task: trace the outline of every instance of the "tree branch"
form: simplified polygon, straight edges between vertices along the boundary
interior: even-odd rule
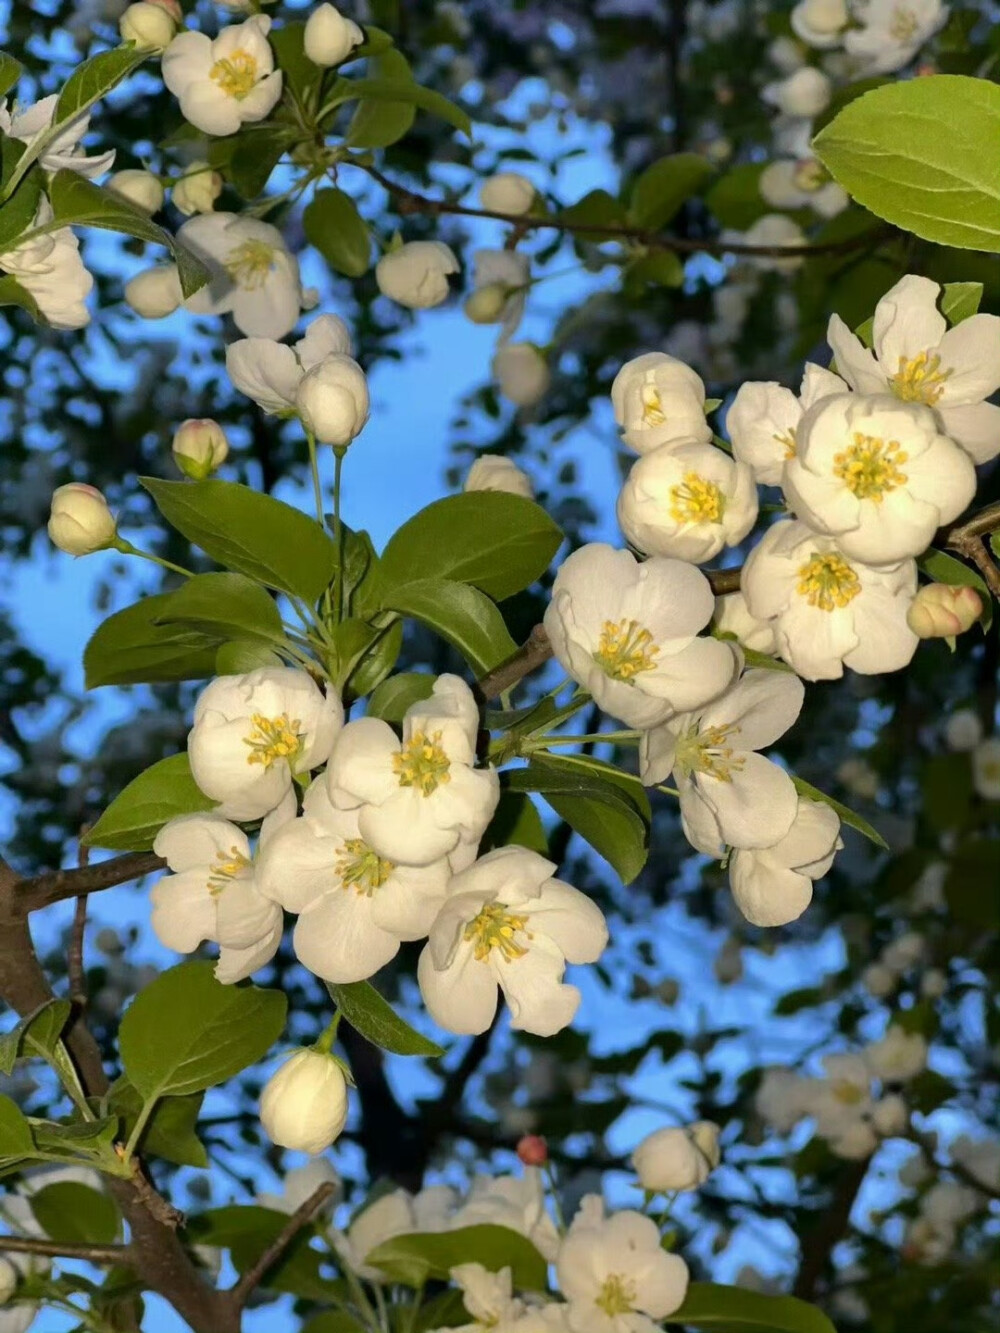
[[[908,1132],[909,1136],[920,1148],[928,1164],[938,1170],[948,1170],[959,1179],[990,1199],[1000,1200],[1000,1189],[989,1184],[952,1157],[943,1162],[938,1160],[936,1142],[933,1137],[925,1134],[910,1122]]]
[[[97,1264],[128,1265],[131,1261],[131,1247],[123,1244],[78,1244],[41,1239],[0,1235],[0,1253],[25,1253],[51,1257],[79,1260]]]
[[[846,1234],[850,1225],[850,1217],[856,1198],[867,1175],[870,1159],[845,1163],[828,1207],[819,1218],[818,1225],[801,1240],[801,1261],[792,1294],[804,1300],[812,1300],[834,1248]]]
[[[983,543],[982,538],[1000,530],[1000,502],[985,508],[966,522],[948,530],[946,540],[947,547],[963,556],[976,566],[994,597],[1000,601],[1000,570]]]
[[[151,852],[130,852],[95,864],[42,873],[34,877],[19,880],[16,890],[21,911],[31,912],[64,900],[111,888],[165,867],[167,862]]]
[[[242,1310],[251,1295],[269,1270],[299,1234],[313,1219],[338,1187],[334,1182],[327,1181],[320,1185],[291,1216],[288,1222],[248,1270],[242,1275],[237,1283],[225,1294],[237,1311]]]

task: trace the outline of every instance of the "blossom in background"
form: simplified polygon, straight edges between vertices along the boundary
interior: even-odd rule
[[[80,142],[89,129],[90,115],[88,110],[62,124],[57,135],[47,142],[39,159],[42,169],[53,174],[64,169],[71,170],[88,179],[93,179],[111,169],[115,158],[115,150],[109,150],[94,157],[88,157]],[[30,150],[52,129],[60,94],[52,94],[25,108],[15,104],[9,111],[5,98],[0,104],[0,129],[6,136],[21,141]]]
[[[893,394],[904,403],[918,404],[934,410],[945,434],[963,447],[977,464],[988,461],[1000,454],[1000,407],[985,401],[1000,387],[1000,316],[976,313],[951,328],[936,306],[942,289],[930,279],[907,274],[877,304],[872,326],[872,350],[867,349],[836,314],[830,318],[827,336],[841,374],[851,388],[862,393]]]
[[[500,394],[519,407],[527,407],[535,404],[545,395],[551,383],[551,372],[544,355],[534,344],[527,342],[503,343],[499,346],[491,361],[491,371],[496,381]]]
[[[188,739],[188,751],[193,777],[204,794],[220,803],[215,813],[241,820],[260,818],[276,808],[291,790],[293,775],[304,774],[327,760],[343,721],[343,707],[337,695],[324,693],[306,672],[292,668],[259,668],[246,674],[217,677],[200,695],[194,710],[194,724]]]
[[[709,442],[713,434],[705,416],[706,393],[702,378],[681,360],[662,352],[650,352],[626,362],[617,373],[611,387],[611,397],[615,418],[626,446],[638,453],[645,454],[662,446],[675,443]]]
[[[759,669],[748,671],[734,686],[700,712],[680,715],[645,733],[639,745],[640,778],[646,786],[662,782],[671,772],[678,789],[683,830],[694,847],[708,854],[719,854],[723,845],[751,848],[770,847],[788,833],[796,813],[797,798],[791,777],[777,765],[756,752],[776,742],[796,721],[805,696],[802,682],[790,673]]]
[[[480,189],[479,200],[481,209],[519,216],[530,212],[536,200],[536,191],[532,182],[519,173],[509,172],[500,172],[485,180]]]
[[[519,1327],[530,1333],[522,1321],[527,1309],[524,1301],[513,1296],[512,1272],[508,1266],[494,1273],[478,1263],[467,1263],[454,1266],[448,1274],[462,1292],[463,1305],[474,1322],[458,1326],[457,1333],[478,1333],[482,1330],[493,1330],[497,1333],[514,1333]]]
[[[655,1131],[642,1140],[632,1154],[634,1168],[643,1189],[657,1193],[694,1190],[704,1183],[720,1161],[719,1127],[710,1121],[700,1121],[683,1127],[668,1127]]]
[[[281,1194],[263,1192],[257,1195],[256,1201],[260,1206],[285,1213],[292,1214],[311,1197],[322,1184],[333,1184],[340,1193],[341,1183],[340,1176],[332,1164],[322,1157],[314,1157],[304,1165],[287,1171],[283,1177],[283,1189]],[[324,1212],[332,1210],[338,1197],[334,1193],[324,1207]]]
[[[166,5],[145,0],[127,5],[119,17],[118,26],[119,34],[124,42],[134,42],[137,47],[153,52],[162,51],[170,44],[176,34],[179,21],[182,15],[178,4],[176,17]],[[82,45],[85,51],[91,37],[91,27],[84,17],[86,24],[85,40]],[[78,20],[84,13],[82,5],[75,16]]]
[[[491,852],[452,879],[447,899],[436,918],[418,964],[418,979],[425,1004],[437,1023],[451,1032],[473,1034],[486,1031],[495,1016],[498,985],[510,1007],[512,1027],[545,1037],[569,1025],[581,1001],[578,989],[563,982],[566,963],[593,963],[607,944],[607,925],[599,909],[585,895],[552,877],[557,867],[536,853],[513,845]]]
[[[78,239],[69,227],[62,228],[22,241],[0,254],[0,270],[14,277],[37,304],[40,314],[51,327],[58,329],[77,329],[85,326],[91,318],[85,302],[94,285],[93,277],[84,266],[80,256]],[[45,227],[53,220],[53,213],[47,198],[42,197],[30,229]]]
[[[114,173],[105,184],[108,189],[151,215],[159,211],[163,206],[165,198],[164,188],[157,176],[150,172],[138,169],[130,169]]]
[[[805,411],[827,397],[844,392],[846,386],[839,376],[809,362],[805,368],[798,397],[790,390],[774,382],[746,382],[740,387],[726,416],[726,427],[732,443],[734,457],[749,465],[758,483],[777,486],[781,485],[786,462],[794,457],[798,443],[798,431]]]
[[[155,265],[134,275],[124,286],[123,294],[126,304],[144,319],[158,319],[167,317],[178,309],[184,299],[176,264]]]
[[[749,554],[740,583],[751,615],[773,623],[780,655],[806,680],[838,679],[846,666],[862,674],[878,674],[899,669],[911,661],[919,640],[907,624],[907,614],[917,587],[916,565],[911,559],[880,569],[846,558],[832,539],[813,532],[804,523],[785,520],[772,525]]]
[[[926,1068],[928,1051],[926,1039],[918,1032],[908,1032],[896,1024],[891,1024],[884,1037],[865,1048],[864,1055],[867,1066],[873,1075],[884,1082],[902,1083],[910,1081]]]
[[[382,294],[402,305],[415,309],[433,308],[444,302],[450,294],[448,275],[457,273],[460,267],[456,256],[449,246],[439,241],[417,241],[405,243],[382,256],[376,265],[376,282]]]
[[[170,195],[173,205],[185,216],[212,212],[216,200],[223,190],[223,178],[217,171],[213,170],[208,162],[199,160],[189,163],[180,177],[172,184]]]
[[[226,349],[226,370],[235,388],[250,398],[269,415],[294,416],[298,388],[305,373],[332,356],[352,357],[353,345],[347,325],[336,315],[321,315],[311,321],[302,337],[291,346],[267,337],[244,338],[229,344]]]
[[[755,221],[746,231],[724,230],[721,238],[724,242],[742,245],[759,249],[775,248],[779,249],[804,247],[809,243],[803,229],[792,218],[780,213],[769,213]],[[742,257],[749,267],[763,272],[772,271],[782,273],[790,273],[802,266],[804,256],[796,254],[785,256],[779,253],[775,255],[762,254]]]
[[[859,26],[848,29],[844,38],[844,49],[861,64],[862,72],[868,75],[894,72],[909,64],[919,50],[947,21],[951,9],[940,0],[866,0],[855,8]]]
[[[830,102],[834,85],[829,77],[820,70],[811,66],[803,66],[782,79],[765,85],[761,94],[764,101],[774,106],[785,116],[796,118],[813,118],[823,112]]]
[[[1000,801],[1000,737],[990,736],[978,742],[971,751],[974,790],[985,800]]]
[[[463,307],[467,316],[476,323],[501,324],[500,343],[505,343],[510,340],[520,323],[524,313],[530,280],[530,261],[528,256],[516,250],[481,249],[473,253],[473,291],[466,299]]]
[[[842,843],[839,817],[828,805],[799,797],[794,819],[787,833],[770,847],[755,849],[735,849],[730,858],[729,875],[734,901],[745,918],[752,924],[763,927],[780,926],[795,920],[806,910],[813,896],[813,883],[828,872]]]
[[[446,1186],[430,1186],[412,1195],[406,1190],[398,1189],[382,1195],[366,1206],[353,1217],[346,1232],[332,1231],[332,1240],[343,1261],[359,1276],[371,1281],[386,1281],[385,1275],[376,1267],[365,1262],[369,1255],[385,1241],[402,1234],[439,1232],[448,1229],[457,1198],[454,1190]]]
[[[508,1175],[492,1176],[477,1174],[473,1176],[467,1197],[455,1210],[448,1225],[453,1229],[479,1225],[494,1225],[506,1227],[528,1237],[548,1262],[553,1262],[558,1252],[560,1241],[559,1233],[546,1207],[546,1194],[543,1174],[538,1168],[529,1167],[519,1176]]]
[[[469,470],[463,487],[463,491],[496,491],[519,495],[528,499],[534,499],[533,485],[527,474],[510,459],[504,456],[486,454],[477,458]]]
[[[793,32],[804,42],[815,49],[830,49],[839,45],[850,18],[846,0],[799,0],[792,10],[790,20]]]
[[[694,566],[675,559],[655,557],[640,563],[629,553],[595,542],[571,554],[558,569],[544,623],[555,657],[572,678],[587,689],[605,712],[631,726],[648,728],[678,712],[690,712],[723,692],[737,671],[737,659],[730,645],[696,635],[710,621],[715,603],[708,580]]]
[[[789,209],[810,208],[822,218],[831,218],[842,212],[849,205],[849,197],[846,191],[832,179],[819,161],[814,158],[792,159],[777,159],[767,165],[760,176],[759,187],[761,196],[771,207]]]
[[[181,112],[190,123],[207,134],[221,136],[233,134],[245,123],[257,122],[267,117],[281,97],[282,73],[274,69],[273,53],[267,39],[272,20],[266,15],[255,14],[242,23],[225,27],[214,40],[199,32],[187,30],[175,36],[163,53],[161,70],[164,84],[179,99]]]

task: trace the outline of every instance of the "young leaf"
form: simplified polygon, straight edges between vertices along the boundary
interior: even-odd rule
[[[358,1032],[379,1048],[396,1054],[432,1057],[438,1057],[445,1053],[443,1049],[410,1027],[368,981],[346,984],[327,983],[327,988],[333,1001],[346,1019]]]
[[[350,196],[338,189],[331,188],[317,191],[304,211],[303,222],[306,237],[320,252],[332,269],[349,277],[359,277],[368,270],[371,256],[371,239],[368,227]]]
[[[64,86],[58,100],[53,121],[53,129],[86,110],[108,93],[151,55],[151,51],[127,44],[102,52],[79,64]]]
[[[4,253],[14,247],[19,237],[32,226],[35,220],[44,184],[44,173],[37,165],[30,168],[10,198],[0,209],[0,253]],[[15,140],[6,139],[3,146],[19,142]]]
[[[794,1297],[770,1295],[736,1287],[702,1282],[690,1283],[684,1303],[671,1317],[671,1322],[695,1329],[704,1329],[712,1333],[836,1333],[833,1324],[819,1309]]]
[[[401,722],[405,712],[413,703],[420,702],[430,697],[436,677],[427,672],[401,672],[388,678],[373,691],[366,707],[366,715],[380,718],[389,722]]]
[[[17,1059],[54,1054],[61,1034],[69,1018],[72,1006],[68,1000],[52,999],[21,1020],[10,1030],[0,1037],[0,1073],[8,1076],[12,1073]]]
[[[120,1053],[127,1077],[147,1103],[169,1094],[177,1096],[199,1092],[226,1081],[263,1058],[283,1031],[288,1001],[282,992],[249,986],[224,985],[215,979],[211,961],[185,962],[162,974],[136,996],[123,1016],[119,1034]]]
[[[37,303],[34,298],[20,282],[11,275],[4,275],[0,280],[0,306],[16,306],[26,311],[37,324],[44,321]]]
[[[654,162],[639,176],[633,185],[629,203],[629,216],[633,225],[650,230],[659,230],[673,217],[688,198],[697,193],[713,174],[713,168],[707,159],[695,153],[677,153]]]
[[[76,1181],[67,1180],[48,1185],[29,1196],[29,1203],[35,1219],[45,1234],[54,1241],[72,1244],[109,1244],[117,1239],[120,1229],[120,1219],[117,1207],[109,1195]]]
[[[337,99],[340,103],[353,100],[378,101],[392,103],[406,102],[447,122],[471,140],[472,136],[472,123],[467,111],[436,91],[423,87],[411,79],[395,78],[365,78],[344,81],[345,87]]]
[[[889,851],[889,845],[873,826],[849,808],[795,775],[791,775],[793,783],[799,794],[812,800],[824,803],[834,810],[844,824],[855,829],[881,849]]]
[[[4,1094],[0,1094],[0,1164],[7,1164],[35,1155],[35,1147],[30,1126],[26,1118],[13,1100]]]
[[[385,608],[413,617],[436,631],[461,654],[478,675],[491,670],[517,651],[500,612],[491,600],[475,587],[445,579],[426,579],[390,589],[384,595]]]
[[[216,653],[221,641],[220,635],[182,625],[161,624],[158,617],[170,604],[171,593],[148,596],[111,616],[100,625],[86,645],[83,657],[86,689],[100,686],[205,679],[215,674]]]
[[[411,102],[386,102],[369,99],[360,102],[347,128],[344,142],[349,146],[359,148],[381,148],[389,146],[405,136],[411,127],[416,116],[416,108]],[[391,48],[369,62],[369,71],[380,78],[413,80],[409,64],[400,51]]]
[[[170,1096],[162,1098],[147,1121],[138,1145],[144,1155],[158,1157],[176,1164],[205,1169],[209,1164],[206,1152],[196,1133],[197,1121],[204,1095],[200,1092],[182,1096]],[[143,1107],[144,1098],[126,1077],[120,1076],[112,1086],[108,1098],[108,1110],[121,1116],[120,1138],[127,1140]]]
[[[941,312],[946,318],[951,328],[978,312],[984,291],[983,282],[954,282],[944,284],[940,301]]]
[[[519,1290],[545,1291],[547,1287],[547,1264],[533,1243],[524,1235],[502,1225],[478,1224],[440,1233],[420,1233],[398,1236],[383,1242],[369,1254],[365,1263],[379,1269],[392,1279],[410,1286],[422,1288],[429,1279],[447,1279],[451,1269],[460,1264],[477,1263],[493,1273],[510,1267],[514,1286]]]
[[[260,585],[240,574],[230,573],[209,573],[193,576],[166,596],[167,600],[157,619],[158,624],[181,624],[220,638],[229,637],[283,643],[284,637],[280,614],[274,600]]]
[[[5,51],[0,51],[0,97],[5,97],[17,83],[23,71],[21,63]]]
[[[178,815],[209,811],[217,804],[202,793],[193,779],[187,754],[181,753],[159,761],[139,775],[116,797],[82,839],[85,845],[121,851],[151,849],[155,836],[165,823]]]

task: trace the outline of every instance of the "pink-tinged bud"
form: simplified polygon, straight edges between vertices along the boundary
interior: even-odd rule
[[[227,438],[221,426],[213,419],[187,419],[175,432],[172,443],[172,452],[178,468],[186,475],[194,480],[203,480],[215,472],[228,455],[229,449]]]
[[[919,590],[907,615],[907,622],[911,630],[920,638],[952,637],[969,629],[982,616],[983,606],[981,597],[974,588],[967,586],[956,586],[934,583],[925,586]]]
[[[183,11],[178,0],[148,0],[148,2],[153,4],[162,9],[171,16],[178,25],[181,25],[183,21]]]
[[[98,489],[83,483],[69,483],[57,488],[52,497],[51,515],[48,524],[48,533],[54,545],[59,549],[75,556],[85,555],[110,547],[117,537],[116,525],[105,498]]]
[[[541,1167],[548,1163],[548,1150],[545,1138],[537,1135],[525,1135],[518,1142],[516,1151],[521,1162],[526,1166]]]

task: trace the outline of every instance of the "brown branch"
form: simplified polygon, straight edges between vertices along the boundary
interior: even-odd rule
[[[84,937],[87,921],[87,894],[77,897],[67,954],[67,972],[70,1001],[81,1009],[86,1006],[88,999],[84,961]]]
[[[802,1238],[801,1261],[792,1294],[800,1299],[812,1300],[834,1248],[847,1233],[850,1225],[850,1216],[858,1194],[867,1175],[870,1159],[845,1163],[829,1204],[821,1215],[815,1228]]]
[[[678,254],[731,255],[764,258],[789,258],[847,254],[860,250],[891,235],[894,229],[883,225],[872,228],[860,235],[833,242],[796,245],[755,245],[712,238],[680,238],[629,225],[570,221],[555,215],[514,215],[496,210],[474,208],[447,201],[431,199],[393,181],[372,166],[359,162],[351,162],[363,169],[395,199],[401,215],[457,216],[501,221],[524,231],[543,229],[563,231],[582,236],[592,235],[598,241],[626,241],[655,250],[663,250]]]
[[[266,1274],[302,1230],[309,1225],[328,1199],[336,1192],[337,1184],[329,1181],[320,1185],[291,1216],[288,1222],[252,1265],[226,1294],[234,1308],[239,1312],[245,1306],[249,1298]]]
[[[127,1265],[131,1260],[131,1247],[123,1244],[113,1244],[109,1245],[61,1242],[44,1239],[0,1235],[0,1252],[25,1253],[51,1257],[73,1259],[98,1264]]]
[[[966,522],[947,530],[946,544],[949,549],[957,552],[976,566],[994,597],[1000,601],[1000,570],[983,543],[983,538],[1000,530],[1000,502],[985,508]]]
[[[167,862],[151,852],[130,852],[95,864],[42,873],[32,878],[21,879],[16,887],[21,910],[31,912],[64,900],[111,888],[165,867]]]

